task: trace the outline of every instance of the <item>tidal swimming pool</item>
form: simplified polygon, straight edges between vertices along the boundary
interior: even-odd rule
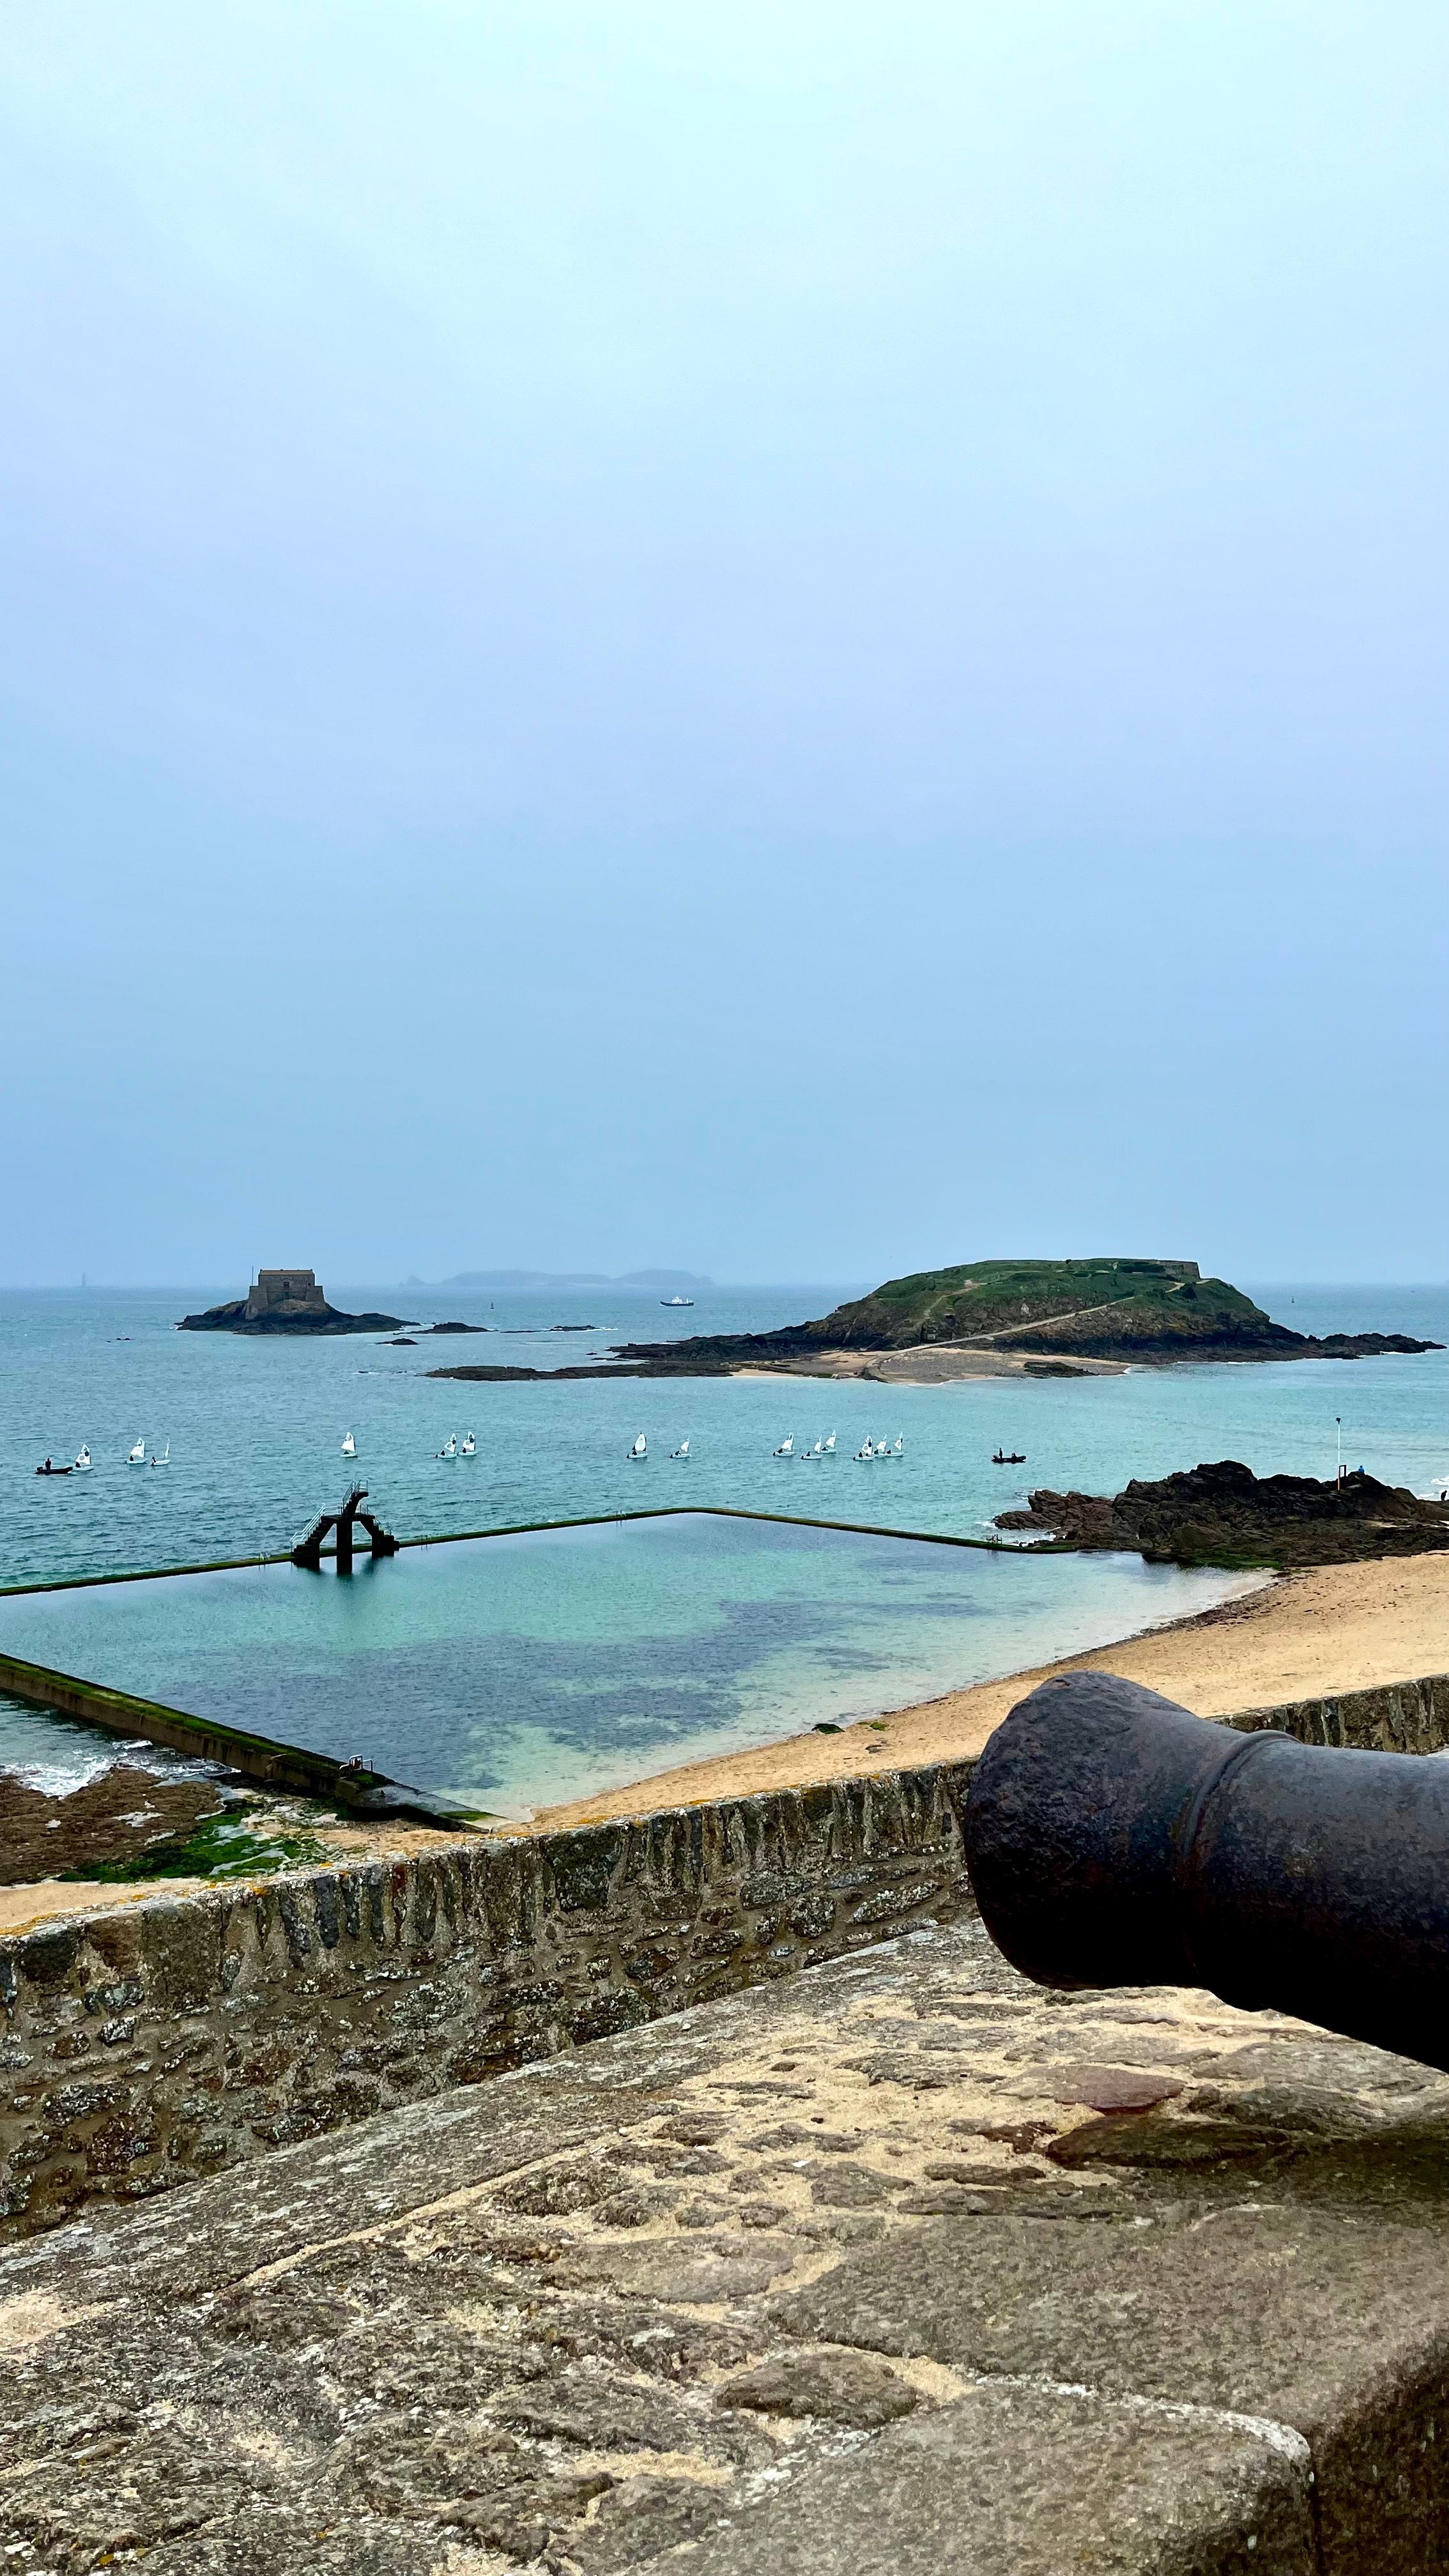
[[[1252,1583],[1239,1574],[1147,1566],[1134,1556],[1039,1556],[702,1511],[409,1546],[390,1559],[359,1558],[350,1579],[276,1564],[0,1596],[0,1652],[343,1760],[356,1755],[395,1778],[485,1807],[540,1806],[602,1790],[668,1767],[761,1744],[823,1722],[843,1725],[1202,1610]],[[78,1732],[49,1722],[12,1704],[0,1710],[0,1765],[58,1785],[76,1771]]]

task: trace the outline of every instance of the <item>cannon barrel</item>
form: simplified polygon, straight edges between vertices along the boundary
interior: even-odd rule
[[[1418,1756],[1307,1746],[1279,1732],[1236,1733],[1110,1673],[1085,1671],[1047,1681],[1018,1704],[989,1741],[975,1769],[963,1817],[967,1865],[986,1929],[1011,1963],[1040,1984],[1061,1987],[1179,1984],[1204,1986],[1235,2007],[1275,2009],[1449,2070],[1449,1763]]]

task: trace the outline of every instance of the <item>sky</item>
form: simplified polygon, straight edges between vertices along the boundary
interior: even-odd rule
[[[1446,1275],[1445,322],[1449,18],[1412,0],[890,0],[679,8],[676,0],[48,0],[0,27],[0,949],[0,1282],[243,1282],[255,1261],[312,1263],[329,1283],[518,1265],[613,1272],[664,1262],[731,1279],[858,1280],[989,1255],[1130,1252],[1192,1257],[1230,1278],[1429,1279]]]

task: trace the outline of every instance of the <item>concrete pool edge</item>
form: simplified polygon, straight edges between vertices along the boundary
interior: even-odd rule
[[[189,1758],[223,1766],[258,1785],[300,1792],[362,1817],[415,1815],[424,1822],[462,1831],[488,1818],[485,1812],[394,1780],[368,1766],[356,1771],[334,1759],[75,1676],[0,1653],[0,1693],[41,1709],[99,1727],[130,1740],[143,1739]]]
[[[1077,1555],[1083,1551],[1047,1538],[1023,1545],[999,1538],[973,1538],[952,1533],[919,1531],[879,1525],[847,1523],[732,1506],[700,1503],[692,1505],[660,1505],[644,1510],[595,1514],[398,1539],[397,1552],[492,1539],[683,1517],[738,1519],[958,1548],[1012,1558]],[[243,1571],[293,1563],[290,1548],[274,1552],[236,1558],[54,1578],[34,1583],[0,1586],[0,1601],[207,1573]],[[323,1557],[335,1556],[334,1547],[323,1547]]]

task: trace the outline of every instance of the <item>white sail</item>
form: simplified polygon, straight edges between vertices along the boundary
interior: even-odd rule
[[[450,1434],[442,1449],[437,1454],[443,1460],[456,1460],[458,1453],[456,1435]]]
[[[476,1454],[476,1442],[475,1435],[470,1431],[466,1434],[461,1446],[460,1456],[471,1457]]]
[[[634,1459],[644,1459],[647,1455],[647,1437],[642,1433],[637,1436],[628,1455]]]
[[[77,1470],[84,1472],[90,1470],[92,1466],[92,1460],[88,1445],[83,1444],[74,1461],[74,1465]]]
[[[355,1439],[353,1432],[349,1430],[344,1437],[341,1446],[341,1455],[345,1458],[355,1458],[357,1454]]]
[[[671,1458],[688,1461],[690,1445],[688,1437],[680,1443],[676,1451],[671,1454]]]
[[[833,1455],[836,1447],[836,1434],[833,1430],[825,1439],[823,1445],[823,1454]]]
[[[772,1454],[778,1458],[789,1457],[793,1455],[793,1435],[788,1435]]]
[[[164,1466],[169,1463],[169,1438],[163,1452],[152,1454],[149,1462],[152,1467]]]
[[[128,1463],[144,1463],[146,1454],[144,1436],[134,1444],[127,1454]]]
[[[902,1457],[904,1453],[904,1442],[903,1435],[898,1435],[890,1454],[896,1457]]]

